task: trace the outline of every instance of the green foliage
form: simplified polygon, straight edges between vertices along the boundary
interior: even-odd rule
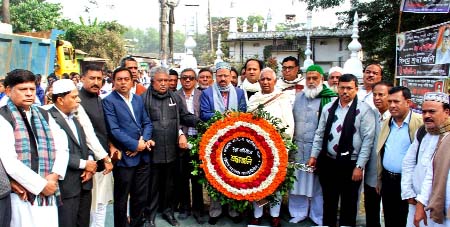
[[[22,32],[41,31],[52,30],[50,29],[55,28],[60,18],[62,7],[59,3],[48,3],[43,1],[35,0],[28,0],[24,1],[11,1],[10,9],[11,19],[11,23],[13,28],[13,32]]]
[[[129,27],[123,36],[126,39],[131,40],[135,40],[133,52],[140,53],[159,53],[160,49],[160,45],[159,38],[160,40],[160,35],[157,29],[153,28],[148,28],[145,30]],[[174,52],[184,52],[185,34],[178,30],[174,32]]]

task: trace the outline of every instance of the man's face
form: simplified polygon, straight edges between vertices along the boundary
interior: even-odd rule
[[[187,90],[188,91],[194,89],[197,83],[195,76],[195,73],[191,71],[186,71],[181,74],[181,83],[183,90]]]
[[[317,88],[321,83],[322,79],[322,77],[320,73],[315,71],[308,71],[306,75],[306,86],[311,89]]]
[[[177,90],[178,80],[178,79],[177,75],[169,75],[169,84],[168,82],[169,88],[170,90],[175,91]]]
[[[55,105],[57,105],[60,110],[66,114],[69,114],[75,112],[78,108],[80,104],[80,100],[81,101],[78,95],[79,94],[78,89],[74,88],[76,89],[73,90],[68,94],[63,97],[59,97]]]
[[[340,76],[343,75],[339,72],[332,72],[328,77],[328,85],[331,86],[338,86]]]
[[[383,113],[388,109],[389,105],[388,100],[388,95],[389,87],[384,85],[377,85],[373,90],[373,100],[375,107],[380,111],[378,112]]]
[[[216,71],[216,79],[218,86],[223,87],[225,87],[229,85],[231,81],[231,71],[227,69],[220,69]]]
[[[445,52],[450,48],[450,28],[448,28],[444,31],[443,36],[443,38],[441,48],[442,51]]]
[[[370,65],[366,67],[366,68],[363,75],[363,81],[364,85],[368,87],[371,87],[376,83],[382,80],[381,68],[377,65]]]
[[[283,78],[287,81],[292,81],[296,79],[297,78],[298,68],[299,70],[298,66],[296,66],[294,61],[287,61],[282,64],[282,72]]]
[[[269,94],[273,92],[275,88],[276,80],[276,79],[270,72],[266,72],[262,74],[259,80],[259,84],[260,84],[262,94]]]
[[[81,80],[83,83],[83,87],[87,92],[92,93],[98,94],[99,90],[101,89],[102,85],[103,74],[102,71],[98,71],[88,70],[85,74],[81,79]]]
[[[391,114],[391,116],[395,119],[402,119],[408,113],[410,109],[410,105],[411,101],[403,96],[402,91],[401,91],[396,92],[396,93],[388,95],[388,100],[389,110]]]
[[[153,89],[157,92],[161,94],[163,94],[167,92],[169,88],[169,75],[161,72],[162,73],[157,73],[155,74],[151,84]]]
[[[212,75],[209,71],[204,71],[199,74],[199,84],[200,86],[205,88],[210,86],[213,82]]]
[[[234,87],[237,87],[238,83],[238,75],[233,71],[231,71],[231,82]]]
[[[18,84],[11,88],[8,86],[6,89],[6,94],[8,94],[12,102],[17,106],[22,108],[26,110],[28,110],[30,106],[34,103],[36,92],[36,85],[34,81],[30,81],[32,82],[26,82]]]
[[[444,125],[445,121],[448,119],[449,115],[449,109],[444,109],[443,107],[443,103],[434,101],[424,101],[422,105],[422,115],[424,124],[427,129],[436,129]]]
[[[342,102],[348,103],[350,102],[356,97],[358,89],[354,81],[349,81],[351,82],[339,82],[338,89],[339,97]]]
[[[114,84],[115,90],[124,96],[129,94],[130,91],[134,84],[131,76],[128,71],[124,70],[117,73],[116,74],[114,80]]]
[[[132,77],[133,81],[137,81],[138,79],[138,66],[136,61],[132,61],[128,60],[129,61],[125,61],[125,67],[127,68],[131,71],[132,75]]]
[[[258,81],[260,74],[261,70],[259,65],[257,61],[249,61],[246,66],[246,72],[245,70],[246,79],[251,83],[255,83]]]

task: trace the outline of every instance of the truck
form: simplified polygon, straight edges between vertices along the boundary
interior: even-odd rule
[[[75,57],[75,50],[70,42],[59,39],[60,35],[64,34],[64,31],[55,29],[43,32],[33,32],[14,34],[11,32],[4,29],[0,29],[0,77],[5,77],[7,72],[17,69],[25,69],[31,71],[35,74],[40,74],[44,76],[47,76],[54,72],[59,77],[64,73],[76,72],[79,73],[79,65]]]

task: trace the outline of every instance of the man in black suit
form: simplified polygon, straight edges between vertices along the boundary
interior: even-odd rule
[[[74,114],[78,107],[80,102],[78,95],[78,90],[70,79],[63,79],[55,82],[53,91],[52,100],[55,106],[49,109],[50,116],[54,118],[55,122],[64,130],[67,136],[69,151],[69,160],[65,178],[59,182],[61,192],[62,206],[58,206],[59,226],[70,226],[89,227],[91,201],[92,177],[96,171],[97,166],[93,158],[93,154],[88,148],[86,144],[86,137],[83,130],[77,118]]]

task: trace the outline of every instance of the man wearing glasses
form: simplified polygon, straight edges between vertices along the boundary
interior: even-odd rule
[[[450,63],[450,49],[449,51],[450,45],[450,27],[447,26],[444,31],[442,35],[442,38],[440,44],[436,45],[438,46],[436,50],[436,64],[446,64]]]
[[[299,64],[297,58],[290,56],[283,59],[282,64],[282,77],[278,79],[277,84],[276,82],[277,89],[281,90],[285,94],[289,97],[292,105],[295,99],[295,95],[303,89],[304,79],[301,75],[298,75],[299,69]]]

